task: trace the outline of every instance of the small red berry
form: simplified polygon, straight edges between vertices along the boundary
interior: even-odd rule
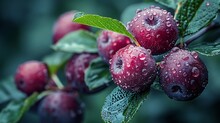
[[[67,12],[61,15],[58,19],[54,25],[53,30],[53,44],[56,44],[62,37],[71,32],[76,31],[81,29],[86,30],[90,30],[90,27],[85,25],[80,24],[73,22],[72,22],[74,15],[77,12],[73,11],[69,11],[71,12]]]
[[[74,95],[64,92],[58,91],[60,92],[55,92],[45,97],[42,101],[39,107],[38,111],[40,118],[41,123],[81,123],[83,119],[83,106],[79,100]]]
[[[155,78],[156,74],[156,63],[152,56],[151,55],[151,51],[144,48],[131,45],[127,45],[127,46],[117,51],[110,62],[110,70],[114,81],[117,85],[126,90],[135,92],[144,91],[148,89],[153,82]]]
[[[138,11],[136,15],[131,22],[129,22],[127,26],[129,31],[132,33],[137,40],[140,45],[145,48],[151,50],[153,55],[155,55],[163,53],[169,50],[173,47],[175,43],[178,38],[178,31],[177,24],[171,14],[165,10],[161,9],[158,7],[152,7],[150,8]]]
[[[65,69],[65,75],[67,79],[68,82],[72,87],[77,88],[83,92],[88,92],[89,90],[86,84],[84,79],[85,71],[88,67],[90,62],[94,59],[98,57],[98,55],[96,54],[86,53],[83,53],[79,54],[74,54],[68,62]]]
[[[49,80],[49,75],[47,65],[41,62],[37,61],[29,61],[22,64],[18,67],[16,72],[15,77],[14,77],[17,88],[28,95],[32,94],[34,92],[40,92],[44,90],[46,85]]]
[[[129,38],[121,34],[114,32],[106,30],[105,30],[101,32],[97,40],[99,53],[100,55],[103,59],[105,61],[108,63],[109,63],[109,61],[116,52],[120,49],[124,47],[129,44],[131,44],[131,42]]]
[[[160,83],[163,89],[168,96],[176,100],[191,100],[195,98],[200,95],[206,86],[208,82],[208,72],[206,67],[200,59],[197,52],[193,51],[192,52],[174,47],[171,51],[164,59],[160,64]]]

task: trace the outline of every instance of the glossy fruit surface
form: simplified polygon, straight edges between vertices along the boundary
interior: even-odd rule
[[[80,54],[75,54],[71,57],[66,65],[65,71],[65,75],[68,82],[72,87],[77,88],[83,92],[88,92],[89,90],[85,83],[84,77],[85,75],[85,71],[88,67],[90,62],[94,59],[98,57],[98,55],[96,54],[86,53],[82,53]]]
[[[111,63],[110,68],[111,73],[114,81],[117,85],[126,90],[138,92],[147,90],[153,82],[155,78],[156,74],[156,65],[155,61],[151,55],[151,51],[146,49],[142,47],[138,47],[133,45],[128,45],[118,51],[117,51],[110,62]]]
[[[73,22],[72,22],[74,15],[77,12],[73,11],[69,11],[71,12],[67,12],[61,15],[58,19],[54,25],[53,30],[53,44],[56,44],[62,37],[71,32],[76,31],[81,29],[84,30],[90,30],[90,27],[85,25],[80,24]]]
[[[128,45],[129,44],[131,44],[131,42],[129,38],[121,34],[114,32],[106,30],[105,30],[101,32],[97,40],[98,48],[100,56],[104,59],[103,60],[107,62],[108,64],[109,62],[109,61],[116,52],[120,49]]]
[[[163,89],[168,96],[176,100],[191,100],[200,95],[206,86],[208,82],[208,72],[206,67],[203,63],[199,57],[197,52],[193,51],[192,52],[174,47],[171,51],[164,59],[160,64],[160,83]]]
[[[128,30],[132,33],[137,40],[140,45],[145,48],[151,50],[153,55],[156,55],[161,54],[173,48],[173,47],[175,43],[178,38],[178,31],[177,24],[173,17],[170,13],[158,7],[151,7],[146,9],[140,10],[137,11],[136,15],[127,25]]]
[[[14,77],[17,88],[28,95],[32,94],[34,92],[40,92],[44,90],[46,85],[49,80],[49,75],[47,65],[41,62],[37,61],[29,61],[24,63],[19,66],[18,67],[16,73]]]
[[[65,92],[57,91],[59,92],[54,92],[43,99],[39,107],[38,112],[40,116],[40,119],[41,123],[81,123],[83,118],[83,106],[77,98],[78,97],[74,97],[74,95]]]

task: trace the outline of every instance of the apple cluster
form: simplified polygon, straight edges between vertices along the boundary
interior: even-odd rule
[[[188,51],[187,49],[175,47],[175,44],[178,38],[178,27],[176,22],[171,13],[158,7],[152,7],[137,11],[135,16],[131,21],[127,23],[127,30],[133,35],[136,40],[134,41],[127,37],[121,34],[107,30],[104,30],[99,33],[97,40],[98,53],[88,53],[86,52],[73,54],[71,58],[67,62],[65,68],[65,75],[67,82],[67,87],[73,88],[81,92],[87,93],[91,93],[84,80],[85,72],[92,60],[100,56],[109,66],[110,71],[114,83],[126,91],[137,92],[149,91],[152,84],[158,76],[161,87],[170,98],[180,101],[192,100],[201,94],[208,82],[208,72],[206,66],[199,57],[198,53],[194,51]],[[79,100],[77,94],[68,91],[64,90],[55,90],[41,101],[39,108],[39,113],[42,123],[63,123],[82,122],[83,116],[83,108],[82,104]],[[47,64],[34,60],[25,62],[18,67],[14,77],[17,88],[28,95],[30,95],[35,92],[41,92],[48,88],[55,85],[50,76]],[[72,22],[75,12],[71,11],[60,16],[56,22],[53,29],[53,44],[55,44],[68,33],[81,29],[90,31],[90,27],[88,26]],[[161,62],[156,62],[154,55],[160,55],[162,54],[166,54]]]

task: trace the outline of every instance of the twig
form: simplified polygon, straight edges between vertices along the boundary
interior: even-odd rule
[[[218,23],[211,23],[210,25],[202,29],[198,32],[190,37],[185,43],[185,47],[186,47],[194,41],[209,31],[213,30],[218,29],[220,28],[220,24]],[[176,45],[178,46],[182,45],[180,44],[180,43]]]

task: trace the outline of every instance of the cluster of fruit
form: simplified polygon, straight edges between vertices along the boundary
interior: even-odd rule
[[[136,15],[127,25],[127,28],[136,39],[135,43],[125,36],[112,31],[104,30],[100,33],[97,42],[99,54],[109,66],[113,81],[121,88],[129,91],[136,92],[149,91],[151,85],[158,76],[160,85],[166,94],[171,98],[177,100],[191,100],[201,94],[208,82],[208,71],[196,52],[192,51],[192,52],[174,46],[178,38],[178,26],[172,15],[167,11],[157,7],[151,7],[143,10],[137,10]],[[44,98],[39,107],[41,121],[46,123],[53,122],[63,122],[67,123],[75,121],[78,122],[82,121],[82,113],[83,107],[78,100],[77,94],[68,93],[64,88],[63,90],[56,91]],[[53,79],[52,81],[46,64],[39,61],[30,61],[20,65],[17,70],[15,77],[15,81],[18,89],[29,95],[36,91],[39,92],[44,90],[50,86],[54,86]],[[65,71],[66,78],[69,86],[76,88],[82,92],[89,93],[89,90],[85,83],[84,78],[85,71],[92,60],[98,57],[98,54],[86,53],[85,52],[80,54],[74,54],[66,64]],[[90,27],[72,22],[72,18],[75,12],[69,12],[64,14],[59,18],[54,27],[53,42],[55,44],[65,35],[70,32],[81,29],[90,30]],[[153,55],[158,55],[167,53],[162,61],[157,63],[156,62]]]
[[[57,89],[56,84],[50,75],[49,70],[47,64],[40,61],[28,61],[18,66],[15,76],[15,82],[18,89],[28,95],[30,95],[35,92],[41,92],[45,90],[51,90],[52,92],[41,101],[39,106],[38,111],[40,117],[41,123],[70,123],[75,122],[79,123],[83,121],[83,116],[84,104],[80,100],[77,92],[78,90],[86,93],[90,91],[89,90],[84,81],[84,74],[85,70],[89,65],[90,61],[97,57],[99,54],[83,53],[79,54],[74,54],[68,61],[65,68],[65,75],[68,83],[64,89]],[[54,26],[53,31],[53,44],[55,44],[63,37],[67,34],[73,31],[76,31],[81,29],[86,30],[90,30],[90,27],[88,26],[75,23],[72,22],[72,19],[75,13],[76,12],[72,11],[64,14],[59,17]]]
[[[136,92],[144,91],[148,91],[151,85],[154,81],[157,75],[158,76],[160,85],[166,94],[171,98],[177,100],[184,101],[193,99],[201,94],[208,82],[208,72],[206,67],[200,59],[197,52],[193,51],[191,52],[185,49],[181,49],[174,46],[178,38],[178,29],[177,24],[172,15],[168,12],[157,7],[151,7],[143,10],[137,10],[136,15],[127,25],[127,29],[131,32],[136,39],[137,46],[130,44],[123,48],[119,49],[109,62],[110,66],[111,73],[114,81],[117,85],[126,90]],[[164,53],[170,50],[170,52],[164,56],[164,59],[157,64],[152,55],[158,55]],[[102,48],[101,52],[105,52]]]

